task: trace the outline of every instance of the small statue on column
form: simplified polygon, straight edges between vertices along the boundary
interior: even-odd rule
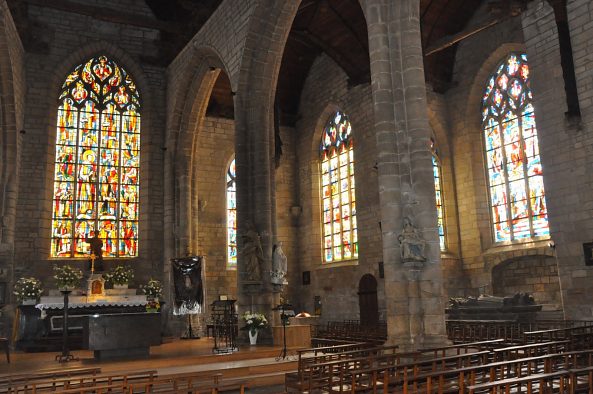
[[[262,250],[260,235],[250,224],[246,233],[242,235],[243,241],[243,249],[242,253],[245,265],[246,280],[251,281],[261,281],[261,266],[263,262],[263,248]]]
[[[271,281],[273,284],[282,285],[287,284],[286,278],[287,270],[287,258],[282,249],[282,243],[281,240],[278,244],[274,245],[273,250],[273,256],[271,277]]]
[[[403,223],[403,232],[397,237],[401,247],[401,255],[403,263],[420,262],[424,262],[427,260],[424,254],[424,251],[426,242],[421,237],[417,230],[408,217],[405,217]]]

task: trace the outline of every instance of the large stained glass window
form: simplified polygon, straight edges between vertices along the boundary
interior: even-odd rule
[[[433,172],[435,191],[437,214],[437,218],[440,248],[442,252],[446,250],[446,241],[444,227],[444,214],[442,180],[440,161],[437,148],[436,148],[434,139],[431,139],[432,162],[433,166]]]
[[[320,152],[321,156],[321,176],[322,196],[324,261],[328,263],[356,259],[358,254],[355,186],[352,131],[348,116],[341,112],[337,112],[328,122],[322,136]]]
[[[227,169],[226,180],[227,189],[226,196],[227,224],[227,269],[236,269],[237,265],[237,226],[236,195],[236,177],[235,160],[234,158]]]
[[[140,144],[140,109],[139,94],[133,81],[126,71],[106,56],[98,56],[76,67],[67,77],[62,87],[57,117],[57,129],[52,218],[51,257],[67,258],[89,256],[91,252],[88,240],[96,235],[103,241],[103,257],[136,257],[138,252],[139,154]]]
[[[526,54],[512,53],[501,63],[496,71],[489,79],[482,101],[482,118],[484,131],[494,237],[495,242],[521,240],[539,237],[549,236],[549,231],[542,170],[539,153],[538,140],[530,87],[529,71]]]

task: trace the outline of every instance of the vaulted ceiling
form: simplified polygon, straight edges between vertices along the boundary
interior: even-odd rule
[[[302,0],[291,29],[283,56],[276,98],[282,124],[294,124],[298,117],[300,96],[306,78],[315,59],[323,52],[339,65],[348,77],[350,85],[354,86],[370,81],[370,66],[366,22],[358,0]],[[154,28],[160,30],[160,38],[154,43],[158,51],[156,55],[142,57],[144,61],[166,66],[197,32],[223,0],[144,0],[157,18],[152,20],[144,15],[134,14],[134,10],[117,14],[95,2],[89,5],[72,0],[8,0],[17,27],[27,50],[42,52],[47,49],[42,36],[47,33],[38,21],[28,15],[27,6],[32,5],[46,7],[92,16],[98,19],[114,22]],[[484,3],[512,2],[521,0],[420,0],[422,42],[424,50],[465,29],[476,10]],[[450,85],[456,48],[454,44],[425,57],[426,80],[437,90],[444,91]],[[209,113],[232,118],[232,107],[233,101],[227,76],[222,73],[213,90]]]

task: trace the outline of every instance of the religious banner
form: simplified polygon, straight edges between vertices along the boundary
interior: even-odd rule
[[[173,314],[178,315],[197,314],[202,312],[202,307],[204,296],[202,278],[202,273],[204,258],[203,256],[188,256],[188,257],[172,259],[173,277],[173,281],[175,292],[175,296],[173,308]]]

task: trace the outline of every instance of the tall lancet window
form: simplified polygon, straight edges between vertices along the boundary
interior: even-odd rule
[[[321,158],[321,171],[323,235],[324,262],[329,263],[355,259],[358,257],[358,249],[355,188],[352,130],[348,116],[341,112],[337,112],[328,122],[324,130],[321,142],[320,154]]]
[[[237,265],[237,225],[236,194],[236,178],[235,159],[233,159],[229,165],[226,175],[226,201],[227,223],[227,269],[236,269]]]
[[[444,223],[444,214],[443,195],[442,180],[440,159],[439,156],[434,139],[431,138],[431,146],[432,156],[433,172],[435,191],[437,214],[437,219],[440,247],[441,251],[446,251],[446,241]]]
[[[499,65],[496,71],[489,79],[482,101],[482,118],[485,141],[491,209],[494,237],[495,242],[514,241],[549,236],[548,220],[544,188],[542,167],[539,154],[539,147],[530,84],[527,54],[512,53]]]
[[[103,256],[124,258],[138,256],[139,153],[140,149],[140,99],[136,86],[129,74],[111,59],[99,55],[76,67],[67,77],[62,87],[57,116],[57,127],[52,216],[51,257],[65,258],[86,257],[91,253],[88,240],[96,235],[103,241]]]

